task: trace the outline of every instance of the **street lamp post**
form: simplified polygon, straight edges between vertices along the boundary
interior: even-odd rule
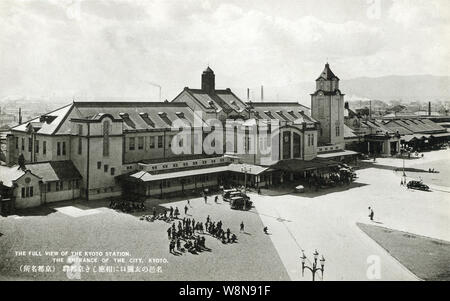
[[[312,267],[306,265],[306,260],[307,258],[302,249],[302,258],[301,256],[302,264],[302,276],[304,276],[304,270],[307,269],[311,271],[312,273],[312,281],[315,281],[315,275],[317,271],[321,271],[322,279],[323,277],[325,259],[322,254],[322,256],[320,260],[319,259],[320,265],[320,267],[318,267],[318,258],[319,254],[317,250],[313,253],[314,259],[313,264],[312,262]]]

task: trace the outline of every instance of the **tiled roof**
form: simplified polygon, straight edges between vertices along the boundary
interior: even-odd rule
[[[392,131],[397,132],[401,135],[409,135],[414,133],[405,127],[403,126],[402,126],[395,122],[391,121],[388,122],[384,124],[384,125],[392,130]]]
[[[64,121],[66,117],[69,113],[72,107],[72,103],[63,107],[51,112],[42,115],[43,117],[47,116],[52,118],[47,118],[47,122],[41,122],[41,116],[35,118],[12,128],[11,130],[16,131],[27,132],[27,127],[30,123],[36,129],[38,133],[50,135],[55,134],[63,134],[58,132],[58,130]]]
[[[358,137],[353,131],[351,128],[344,124],[344,138],[354,138]]]
[[[286,102],[280,103],[276,102],[268,103],[253,103],[252,101],[251,105],[253,109],[256,119],[277,119],[281,121],[289,121],[297,123],[315,123],[316,121],[311,117],[305,114],[305,112],[308,108],[298,103],[292,102]]]
[[[176,120],[180,120],[187,125],[194,126],[195,119],[197,124],[202,125],[202,120],[188,107],[186,103],[166,102],[74,102],[75,107],[82,117],[90,119],[94,119],[99,113],[104,114],[109,114],[116,119],[123,119],[124,131],[146,130],[167,128],[171,128],[172,123]]]
[[[4,186],[11,187],[12,187],[14,181],[18,179],[26,173],[22,170],[18,168],[18,165],[10,167],[6,166],[0,165],[0,182],[2,182]]]
[[[26,167],[28,169],[34,174],[35,174],[42,178],[44,182],[54,181],[58,181],[59,179],[56,173],[49,162],[43,162],[41,163],[27,164]]]
[[[65,161],[59,161],[43,162],[26,164],[26,168],[30,170],[34,174],[42,178],[43,182],[60,181],[80,179],[83,178],[71,160]]]
[[[371,134],[378,135],[384,135],[387,133],[391,134],[395,134],[395,130],[394,132],[391,128],[389,128],[377,121],[373,120],[365,120],[367,121],[362,121],[361,123],[371,129]]]
[[[428,119],[395,119],[397,120],[392,120],[386,123],[386,127],[394,128],[398,128],[402,127],[406,129],[410,133],[406,133],[404,134],[419,133],[435,133],[444,132],[447,130],[438,124]]]
[[[238,98],[232,91],[228,89],[222,90],[215,90],[214,93],[209,93],[206,91],[199,89],[194,89],[186,88],[185,91],[186,91],[206,108],[211,108],[211,101],[215,108],[228,114],[234,111],[239,112],[243,111],[246,107],[245,103]]]
[[[339,79],[331,70],[328,63],[327,62],[324,69],[320,75],[317,79],[318,80],[322,78],[322,79],[329,80],[335,79],[339,80]]]
[[[51,165],[55,172],[57,176],[60,180],[70,180],[81,179],[82,177],[78,170],[75,166],[72,161],[68,160],[66,161],[54,161],[50,162]]]

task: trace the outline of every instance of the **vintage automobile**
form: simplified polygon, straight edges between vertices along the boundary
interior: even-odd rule
[[[295,187],[294,191],[298,193],[304,193],[305,191],[305,187],[303,185],[299,185]]]
[[[227,189],[229,190],[224,190],[223,195],[223,200],[227,202],[230,202],[231,199],[237,197],[241,197],[245,199],[245,200],[249,200],[250,198],[243,192],[237,189]]]
[[[428,186],[421,181],[412,180],[407,183],[407,188],[410,189],[414,189],[419,190],[428,191],[430,190],[429,186]]]
[[[230,207],[231,209],[240,210],[250,210],[253,206],[253,202],[249,200],[249,197],[245,198],[241,196],[235,196],[230,199]]]

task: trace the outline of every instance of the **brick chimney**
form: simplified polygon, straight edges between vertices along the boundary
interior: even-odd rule
[[[208,66],[206,70],[202,72],[202,80],[201,84],[202,90],[207,92],[208,93],[214,93],[215,89],[215,75],[212,69]]]

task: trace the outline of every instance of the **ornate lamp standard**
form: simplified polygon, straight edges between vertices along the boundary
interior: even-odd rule
[[[312,267],[306,265],[306,261],[307,257],[305,255],[303,249],[302,251],[302,258],[301,256],[302,264],[302,276],[304,276],[304,270],[307,269],[311,271],[312,273],[312,281],[315,281],[315,275],[317,271],[321,271],[322,279],[323,277],[324,267],[325,259],[323,256],[323,254],[320,260],[320,267],[318,267],[317,262],[319,254],[317,250],[313,253],[314,259],[314,263],[313,261]]]

